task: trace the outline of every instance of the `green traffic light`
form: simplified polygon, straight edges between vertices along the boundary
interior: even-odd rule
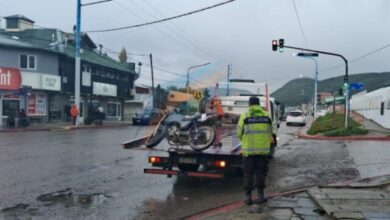
[[[279,50],[279,52],[282,52],[280,53],[284,52],[284,48],[282,48],[280,47]]]

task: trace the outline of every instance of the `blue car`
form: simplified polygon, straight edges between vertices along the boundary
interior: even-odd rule
[[[163,114],[161,110],[159,109],[142,109],[135,114],[132,119],[133,123],[133,125],[148,125],[157,124],[163,116]]]

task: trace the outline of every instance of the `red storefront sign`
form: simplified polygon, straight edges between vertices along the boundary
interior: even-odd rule
[[[0,67],[0,90],[19,90],[19,89],[21,85],[21,75],[20,70],[16,68],[4,67]]]

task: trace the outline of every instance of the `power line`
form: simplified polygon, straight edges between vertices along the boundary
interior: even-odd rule
[[[199,47],[199,46],[195,44],[196,43],[184,34],[179,32],[175,29],[164,23],[165,27],[169,29],[174,35],[178,36],[178,40],[179,39],[186,41],[189,44],[195,49],[203,53],[213,59],[214,59],[211,52],[206,49],[206,47]],[[147,10],[142,7],[137,3],[133,0],[128,0],[130,1],[138,8],[150,16],[154,19],[160,19],[151,13]],[[157,9],[153,8],[157,13],[161,15],[161,14]],[[151,5],[145,1],[144,2],[150,5],[148,6],[150,7],[154,7]],[[172,26],[176,24],[172,22]]]
[[[171,74],[177,76],[182,77],[186,77],[186,75],[177,73],[163,68],[158,66],[154,65],[154,69],[158,70],[159,71]],[[120,53],[121,52],[115,51],[106,47],[102,47],[108,52],[113,54],[117,54],[116,55]],[[139,62],[143,63],[143,65],[150,67],[150,64],[147,63],[133,58],[129,58],[131,59],[135,61],[135,62]],[[150,56],[148,55],[142,55],[144,54],[140,55],[141,56]],[[129,53],[128,55],[130,55]]]
[[[179,44],[184,48],[185,48],[192,52],[193,50],[192,48],[188,47],[188,45],[187,44],[180,41],[170,34],[169,34],[165,32],[159,28],[155,26],[151,26],[155,29],[161,33],[170,40],[176,41]],[[117,1],[115,1],[113,2],[117,4],[121,7],[138,18],[143,21],[147,21],[142,17],[138,15],[138,14],[133,11],[128,7],[122,4]],[[196,54],[203,59],[209,60],[209,58],[200,53]]]
[[[302,35],[306,46],[308,45],[306,37],[304,32],[303,27],[301,23],[301,22],[298,11],[297,10],[296,3],[295,5],[295,0],[292,0],[292,1],[294,8],[294,9],[297,19],[300,29]]]
[[[178,15],[171,17],[166,18],[154,21],[144,23],[135,25],[127,26],[122,27],[105,29],[97,30],[85,31],[88,33],[95,33],[106,32],[122,30],[127,29],[140,27],[150,25],[167,21],[187,16],[198,13],[227,4],[232,2],[236,0],[229,0],[224,2],[213,5],[203,8],[189,12]]]
[[[219,54],[209,48],[204,44],[200,41],[198,41],[192,38],[190,38],[192,42],[196,43],[197,44],[201,46],[199,47],[205,49],[205,51],[207,51],[213,55],[217,57],[222,57]],[[143,0],[145,1],[141,1],[151,8],[158,14],[163,17],[165,17],[166,16],[162,13],[154,6],[147,0]],[[183,28],[174,21],[171,24],[182,32],[184,33],[188,33]],[[222,58],[224,59],[228,61],[228,59]],[[180,33],[179,31],[178,33]]]

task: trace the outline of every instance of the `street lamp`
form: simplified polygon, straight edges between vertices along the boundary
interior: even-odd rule
[[[319,56],[319,54],[317,53],[305,53],[299,52],[301,53],[296,54],[296,56],[306,58],[314,61],[315,65],[315,80],[314,97],[314,118],[318,117],[317,116],[317,97],[318,79],[318,63],[316,58],[314,58]]]
[[[203,64],[189,67],[187,70],[187,81],[186,85],[187,89],[187,94],[189,94],[189,80],[190,82],[189,78],[189,74],[191,69],[203,66],[209,65],[210,64],[209,62],[204,64]]]
[[[75,104],[78,110],[80,110],[80,68],[81,66],[80,51],[81,42],[80,38],[81,28],[81,7],[83,6],[87,6],[106,2],[113,1],[111,0],[104,0],[83,4],[81,4],[81,0],[77,0],[77,15],[76,20],[75,41],[75,99]],[[77,127],[78,123],[76,120],[76,125]]]

